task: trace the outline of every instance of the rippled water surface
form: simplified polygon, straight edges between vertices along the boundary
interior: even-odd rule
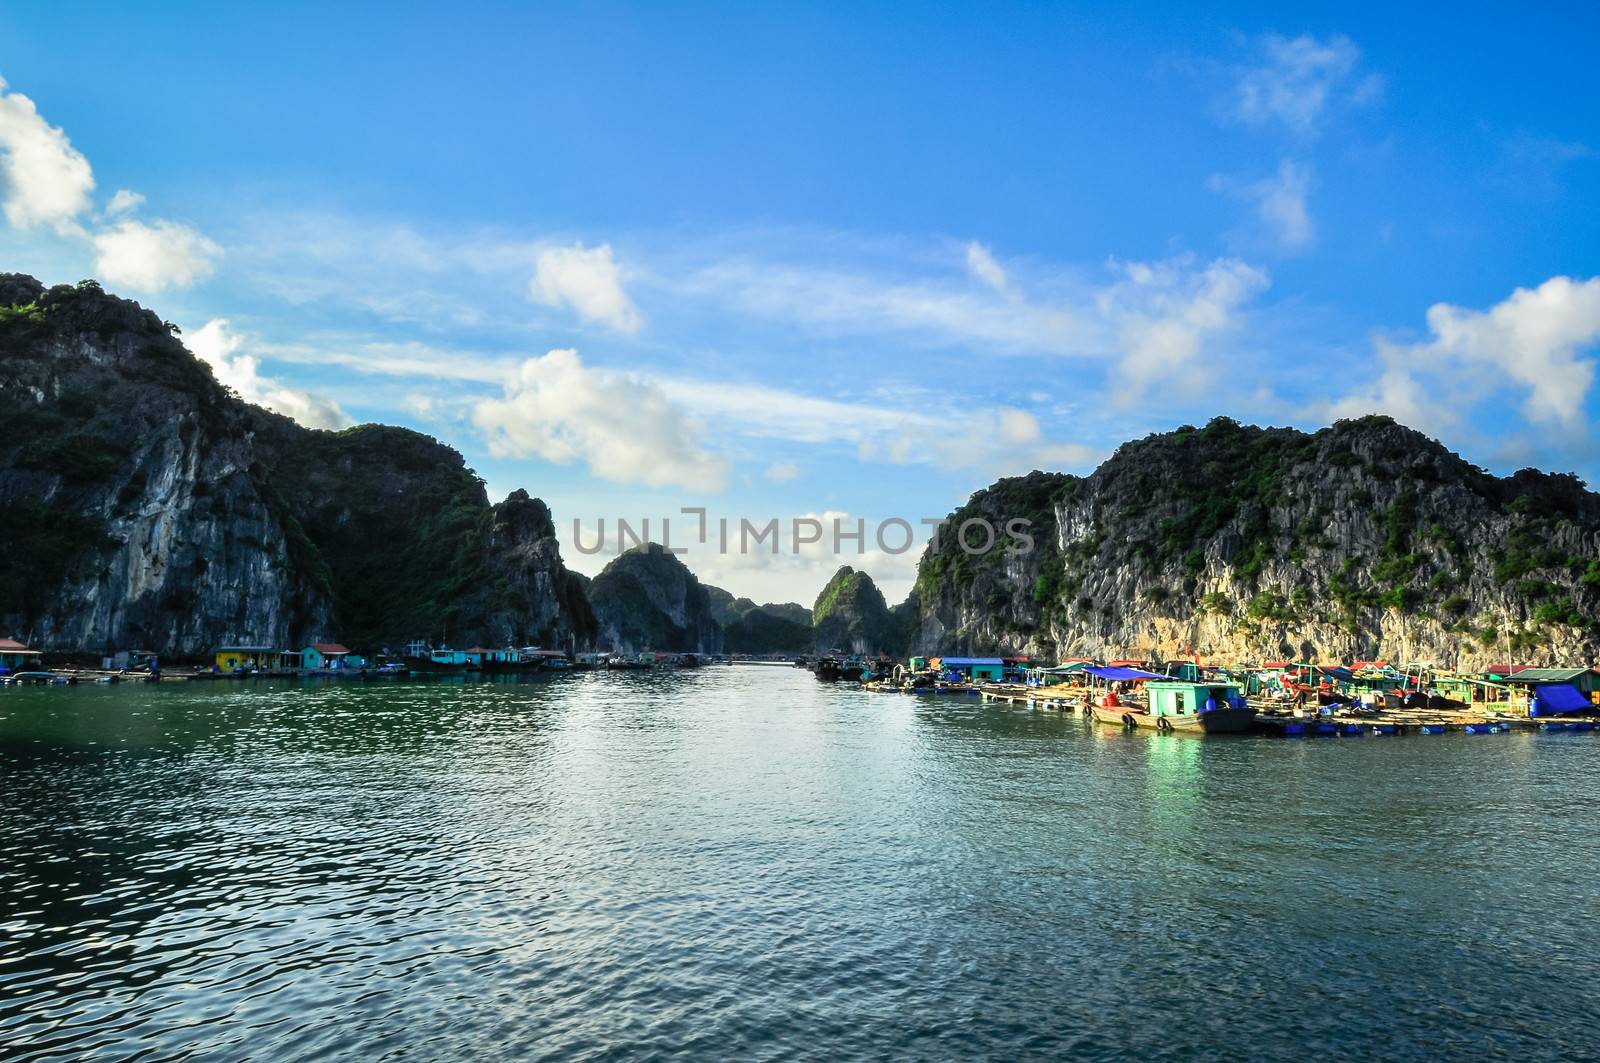
[[[1600,1045],[1597,795],[1600,736],[1535,734],[1294,741],[1132,735],[959,698],[894,697],[820,685],[798,669],[712,667],[681,675],[592,674],[518,683],[301,685],[251,682],[0,690],[0,1058],[631,1058],[640,1056],[855,1058],[1260,1055],[1583,1057]]]

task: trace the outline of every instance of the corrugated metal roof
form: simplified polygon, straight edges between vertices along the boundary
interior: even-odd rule
[[[1507,682],[1520,683],[1568,683],[1591,671],[1589,668],[1526,668],[1516,672],[1508,678]]]

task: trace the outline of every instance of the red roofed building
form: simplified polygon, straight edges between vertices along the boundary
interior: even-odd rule
[[[301,667],[308,670],[315,670],[337,668],[341,666],[343,659],[352,652],[340,643],[314,643],[306,647],[301,654]]]

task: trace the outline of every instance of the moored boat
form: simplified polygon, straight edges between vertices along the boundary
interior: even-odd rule
[[[1179,681],[1150,681],[1143,684],[1148,703],[1144,706],[1095,704],[1090,707],[1096,721],[1130,728],[1143,727],[1162,731],[1206,734],[1241,733],[1250,731],[1256,712],[1245,700],[1237,685],[1230,683],[1199,683]]]

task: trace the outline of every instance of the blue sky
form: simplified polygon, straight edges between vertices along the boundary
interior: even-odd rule
[[[0,266],[63,282],[90,276],[159,310],[240,393],[311,423],[401,422],[458,446],[498,497],[520,485],[550,502],[567,543],[573,521],[673,516],[685,505],[749,519],[939,517],[996,476],[1043,468],[1087,472],[1122,440],[1215,416],[1315,428],[1338,416],[1387,411],[1499,472],[1533,464],[1597,477],[1593,360],[1600,335],[1600,135],[1599,14],[1589,5],[1286,15],[1281,5],[1063,7],[1056,5],[456,5],[283,6],[247,13],[211,4],[0,8]],[[916,555],[883,555],[870,552],[690,556],[702,577],[757,598],[810,600],[839,561],[862,564],[902,596]],[[591,572],[605,560],[567,547],[568,562]]]

